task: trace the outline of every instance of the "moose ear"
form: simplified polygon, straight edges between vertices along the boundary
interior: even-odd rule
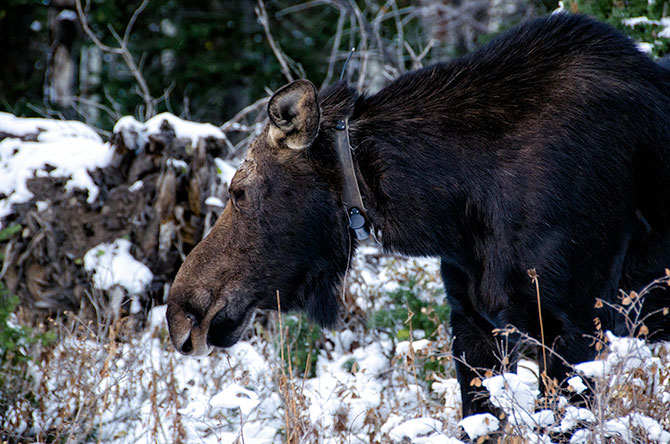
[[[271,98],[268,105],[268,113],[271,123],[271,130],[270,135],[276,142],[283,138],[288,148],[299,150],[308,147],[316,137],[319,129],[320,119],[320,113],[315,86],[309,80],[297,80],[279,89]]]

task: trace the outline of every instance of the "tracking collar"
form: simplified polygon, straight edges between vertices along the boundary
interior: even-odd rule
[[[350,144],[348,118],[344,118],[336,121],[336,149],[342,168],[344,178],[343,185],[343,201],[349,221],[349,228],[354,231],[356,238],[360,241],[367,239],[370,233],[365,213],[365,209],[357,181],[351,153],[353,149]]]

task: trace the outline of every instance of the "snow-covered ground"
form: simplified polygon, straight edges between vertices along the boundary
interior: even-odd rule
[[[209,357],[191,358],[176,354],[169,343],[164,306],[153,307],[143,330],[120,320],[109,332],[110,340],[94,335],[96,327],[73,318],[58,327],[62,341],[42,361],[29,364],[35,399],[20,399],[0,428],[15,435],[46,439],[46,435],[84,442],[128,443],[161,442],[244,443],[303,442],[336,443],[402,442],[454,444],[500,430],[507,436],[521,436],[525,442],[554,443],[559,433],[572,433],[571,443],[603,443],[615,437],[621,442],[670,442],[670,344],[651,346],[638,339],[605,336],[608,350],[599,361],[580,364],[570,382],[573,393],[591,386],[597,395],[589,407],[571,406],[563,395],[549,401],[540,396],[537,364],[524,360],[516,373],[484,374],[480,383],[490,392],[492,402],[505,413],[505,421],[490,414],[460,418],[460,391],[451,364],[425,381],[426,365],[436,356],[449,357],[449,335],[446,329],[428,339],[423,331],[410,329],[409,338],[354,320],[333,331],[324,332],[312,361],[316,361],[314,376],[291,375],[280,350],[280,343],[300,345],[276,321],[254,323],[255,334],[226,351],[216,351]],[[30,200],[25,181],[34,175],[47,174],[67,178],[69,187],[83,189],[93,201],[98,193],[87,170],[108,165],[112,149],[89,128],[79,123],[23,119],[0,113],[0,130],[18,136],[0,141],[0,218],[11,212],[11,204]],[[439,281],[439,264],[434,259],[408,259],[384,256],[372,240],[357,252],[347,279],[347,302],[370,316],[393,304],[389,295],[410,280],[418,282],[417,297],[430,306],[445,304]],[[130,254],[130,240],[121,239],[94,247],[84,256],[84,267],[90,272],[92,285],[105,290],[118,288],[119,298],[134,298],[151,280],[151,271]],[[138,146],[137,140],[148,136],[159,121],[142,124],[131,118],[123,118],[116,126],[129,147]],[[216,128],[161,115],[195,145],[200,137],[218,137]],[[217,159],[222,181],[230,180],[235,165]],[[211,196],[211,205],[223,205],[218,196]],[[29,142],[18,137],[36,134]],[[291,314],[283,314],[284,322],[293,318]],[[132,186],[141,191],[141,182]]]

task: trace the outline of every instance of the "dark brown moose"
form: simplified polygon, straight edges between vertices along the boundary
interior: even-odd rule
[[[540,279],[545,342],[554,350],[547,357],[547,375],[562,381],[570,368],[566,365],[593,358],[594,319],[617,334],[625,333],[625,323],[609,308],[595,308],[597,298],[616,304],[619,288],[636,291],[664,272],[670,261],[670,73],[637,50],[633,43],[610,27],[582,16],[558,14],[518,26],[470,55],[403,75],[375,95],[360,95],[343,82],[318,93],[311,82],[301,79],[278,90],[268,105],[269,123],[251,146],[230,187],[230,201],[209,235],[187,256],[169,293],[167,317],[173,344],[183,354],[203,355],[213,347],[227,347],[239,340],[255,308],[277,309],[277,293],[283,310],[302,309],[315,321],[330,327],[338,320],[338,295],[350,255],[358,242],[349,226],[348,178],[355,177],[362,196],[363,214],[388,251],[441,258],[443,278],[452,312],[453,351],[457,359],[465,415],[492,408],[471,388],[472,368],[499,368],[494,330],[511,325],[539,341],[538,300],[527,270],[535,269]],[[655,339],[670,339],[670,323],[659,309],[670,301],[663,289],[648,294],[645,304],[646,325]],[[354,168],[350,171],[337,149],[345,139],[351,145]]]

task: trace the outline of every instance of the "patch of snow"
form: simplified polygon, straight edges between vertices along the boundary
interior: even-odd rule
[[[237,170],[232,164],[223,160],[219,158],[214,158],[214,161],[217,168],[217,173],[221,182],[225,184],[230,185],[233,177]]]
[[[569,378],[567,382],[575,391],[575,393],[581,393],[586,390],[587,390],[587,387],[579,376],[576,376]]]
[[[622,24],[632,28],[636,26],[643,25],[658,25],[662,24],[658,21],[649,19],[645,16],[641,16],[639,17],[635,17],[624,19],[622,20]]]
[[[113,134],[119,134],[122,138],[125,146],[132,150],[138,150],[146,144],[148,140],[148,136],[145,125],[141,123],[131,116],[123,116],[118,120],[113,128]]]
[[[183,171],[187,169],[188,167],[188,163],[183,160],[179,159],[169,158],[166,162],[168,166],[169,166],[178,171]]]
[[[532,416],[539,391],[529,386],[522,381],[517,374],[511,373],[503,374],[484,379],[482,385],[489,391],[492,404],[502,409],[507,415],[510,422],[514,425],[533,425],[535,422]]]
[[[89,250],[84,257],[84,265],[86,270],[93,275],[93,282],[96,287],[104,290],[108,290],[117,285],[123,287],[132,295],[142,293],[153,278],[153,274],[148,267],[135,259],[130,253],[131,243],[125,239],[118,239],[112,243],[103,243]]]
[[[602,361],[589,361],[575,365],[575,370],[581,373],[587,377],[594,378],[598,377],[599,378],[604,376],[607,369],[606,362]]]
[[[537,412],[531,415],[534,423],[539,427],[548,427],[555,423],[555,419],[554,412],[551,410],[546,409]]]
[[[647,434],[648,439],[654,441],[666,444],[670,442],[670,433],[664,430],[659,423],[655,420],[639,413],[631,413],[629,417],[631,425],[638,427],[644,430]]]
[[[39,118],[28,118],[18,117],[6,112],[0,112],[0,132],[5,133],[15,138],[24,138],[28,136],[35,136],[37,142],[46,142],[54,139],[59,140],[65,138],[77,138],[90,140],[102,144],[102,140],[95,130],[82,122]]]
[[[129,312],[132,314],[136,314],[141,312],[142,308],[139,299],[136,295],[132,295],[130,299],[131,303],[130,305]]]
[[[394,427],[389,431],[389,437],[395,440],[401,440],[406,437],[415,442],[416,438],[438,432],[442,430],[443,426],[441,421],[428,417],[420,417],[422,418],[417,418],[406,421]]]
[[[158,328],[166,326],[166,317],[167,305],[161,305],[155,307],[151,309],[147,317],[147,321],[148,325],[152,328]]]
[[[396,346],[396,353],[400,355],[406,355],[410,354],[410,348],[411,346],[412,352],[416,352],[428,348],[430,345],[430,341],[426,339],[420,339],[422,340],[411,341],[413,342],[407,341],[403,341],[399,342]]]
[[[218,127],[208,123],[199,123],[184,120],[172,114],[166,112],[156,115],[143,124],[131,116],[125,116],[118,120],[113,129],[113,133],[119,134],[123,137],[124,143],[128,148],[136,150],[145,145],[148,139],[149,135],[160,133],[160,127],[165,121],[174,129],[176,138],[191,140],[191,146],[196,146],[199,140],[209,138],[224,139],[224,135]]]
[[[128,188],[130,190],[128,191],[135,192],[141,190],[143,186],[144,185],[142,180],[139,180],[135,182]]]
[[[38,211],[38,212],[42,212],[47,210],[49,207],[49,202],[47,201],[36,201],[35,204]]]
[[[595,422],[596,419],[594,413],[585,408],[579,408],[572,406],[568,406],[565,411],[565,413],[558,428],[559,432],[566,433],[574,429],[578,425],[582,423],[590,423]]]
[[[586,444],[592,442],[592,432],[588,430],[584,429],[576,430],[572,435],[570,439],[570,444]]]
[[[654,46],[654,44],[653,43],[643,42],[639,42],[635,44],[637,45],[636,46],[640,52],[642,52],[646,54],[652,54]]]
[[[225,203],[219,198],[214,196],[210,196],[206,198],[205,203],[206,205],[219,207],[223,208],[225,207]]]
[[[233,383],[217,394],[210,399],[209,403],[212,408],[237,409],[239,408],[243,415],[248,415],[260,402],[258,396],[255,392],[244,388],[235,383]]]
[[[16,137],[8,137],[0,142],[0,193],[8,197],[0,201],[0,219],[10,214],[12,205],[27,202],[34,196],[27,186],[28,179],[35,177],[56,177],[69,178],[65,186],[66,191],[81,189],[88,192],[87,203],[93,203],[98,196],[99,190],[88,173],[89,170],[106,167],[111,161],[113,150],[110,146],[102,141],[95,131],[81,122],[61,121],[32,118],[19,118],[7,113],[0,113],[0,131]],[[35,141],[24,141],[18,137],[35,137]]]
[[[498,419],[490,413],[486,413],[482,414],[476,414],[464,418],[458,423],[466,432],[470,439],[474,439],[491,433],[499,429],[500,424]]]
[[[521,381],[530,387],[534,389],[539,389],[539,378],[540,373],[539,366],[536,362],[525,359],[521,359],[517,366],[517,374]]]
[[[436,376],[434,381],[431,387],[433,391],[437,393],[443,397],[445,409],[450,410],[454,413],[460,412],[461,406],[461,400],[460,385],[456,378],[443,379]]]

